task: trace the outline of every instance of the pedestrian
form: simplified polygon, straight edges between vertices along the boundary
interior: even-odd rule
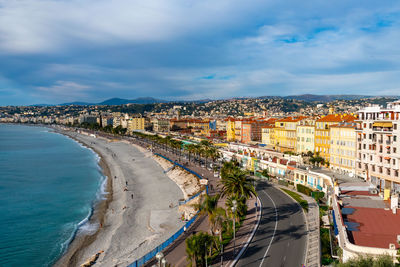
[[[126,185],[127,187],[128,183],[126,180]]]
[[[133,194],[131,194],[131,199],[133,199]]]

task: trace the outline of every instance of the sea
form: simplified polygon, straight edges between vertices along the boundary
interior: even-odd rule
[[[94,152],[71,139],[55,132],[48,128],[18,125],[0,124],[0,266],[51,266],[60,258],[76,235],[87,232],[94,232],[98,226],[88,221],[96,204],[104,198],[105,178],[98,163],[100,159]]]

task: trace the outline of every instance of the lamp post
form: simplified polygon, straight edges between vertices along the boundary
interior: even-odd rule
[[[156,256],[155,256],[158,261],[158,266],[161,267],[161,262],[163,258],[164,260],[164,255],[161,251],[157,253]]]
[[[233,251],[234,255],[236,254],[235,251],[236,247],[235,240],[235,214],[237,207],[237,202],[238,201],[234,200],[232,202],[233,205],[231,209],[232,209],[234,219],[233,222],[233,232],[234,244]]]

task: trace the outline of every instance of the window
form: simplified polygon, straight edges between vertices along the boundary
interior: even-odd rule
[[[393,124],[393,129],[396,130],[397,130],[397,124]]]

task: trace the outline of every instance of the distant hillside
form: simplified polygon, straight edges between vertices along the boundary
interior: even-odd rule
[[[377,97],[376,96],[358,95],[320,95],[308,94],[304,94],[302,95],[293,95],[282,97],[285,99],[291,99],[300,100],[308,102],[328,102],[336,100],[354,100]]]
[[[78,102],[72,102],[59,104],[63,106],[75,105],[80,106],[94,105],[96,105],[92,103],[82,102],[76,101]]]
[[[165,101],[157,99],[150,97],[142,97],[131,100],[123,99],[119,98],[115,98],[109,99],[100,103],[97,104],[101,105],[114,105],[133,104],[150,104],[168,102],[166,101]]]

